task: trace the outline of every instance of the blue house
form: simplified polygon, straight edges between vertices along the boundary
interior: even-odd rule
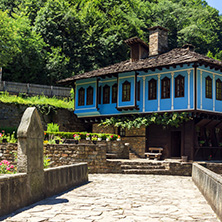
[[[60,81],[60,83],[73,84],[75,91],[75,109],[74,113],[80,118],[93,122],[93,131],[98,130],[98,123],[101,119],[113,116],[116,117],[138,115],[147,115],[155,113],[164,114],[162,113],[187,112],[193,119],[183,123],[178,127],[164,127],[160,125],[153,125],[134,130],[117,129],[109,128],[99,130],[122,134],[124,140],[131,142],[133,152],[139,157],[143,157],[149,147],[164,147],[164,158],[177,158],[181,156],[188,156],[190,160],[212,158],[221,159],[222,155],[222,139],[221,135],[222,121],[222,62],[215,60],[194,52],[194,47],[188,44],[180,48],[176,48],[170,51],[168,49],[168,30],[159,26],[149,28],[150,35],[148,44],[136,37],[129,39],[125,41],[131,49],[130,60],[125,61],[103,68],[74,76],[70,78]]]

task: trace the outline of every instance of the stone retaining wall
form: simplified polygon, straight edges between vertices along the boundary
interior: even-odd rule
[[[51,167],[60,166],[76,163],[83,162],[88,162],[88,169],[90,173],[104,173],[109,172],[113,170],[115,171],[112,165],[107,164],[106,157],[106,152],[108,151],[112,153],[117,153],[118,158],[127,158],[129,155],[128,147],[123,144],[125,143],[113,141],[111,142],[99,142],[95,145],[91,143],[68,144],[54,145],[50,144],[44,145],[44,154],[50,158]],[[12,164],[16,164],[15,159],[15,153],[17,153],[17,144],[10,144],[6,143],[4,144],[0,144],[0,161],[6,159],[12,163]]]
[[[47,124],[53,122],[53,123],[57,123],[60,127],[60,131],[66,131],[77,132],[86,131],[90,132],[92,129],[92,127],[90,123],[84,123],[84,121],[80,119],[77,119],[76,115],[74,115],[73,111],[70,111],[67,109],[58,108],[55,112],[53,111],[46,115],[39,112],[40,118],[41,116],[41,121],[44,128],[46,131],[47,125]],[[17,128],[19,125],[22,116],[27,107],[27,106],[23,105],[10,103],[4,103],[0,102],[0,126],[3,127],[10,127]]]
[[[28,177],[26,173],[19,173],[21,174],[10,175],[6,174],[0,176],[0,216],[8,214],[18,209],[33,203],[33,200],[29,190]],[[51,168],[44,171],[44,179],[45,177],[44,185],[45,183],[44,190],[44,197],[52,196],[68,189],[69,188],[88,182],[87,164],[82,163],[80,164],[75,164],[67,166]]]
[[[127,129],[125,129],[125,135],[126,136],[122,137],[122,141],[126,143],[129,143],[130,145],[129,147],[132,152],[135,153],[137,157],[141,157],[141,158],[145,157],[145,153],[146,141],[146,129],[143,125],[141,128],[133,128],[129,130]],[[101,126],[97,123],[92,125],[92,132],[95,133],[101,132],[102,133],[109,133],[118,134],[118,129],[117,127],[109,126]]]
[[[45,151],[44,151],[46,156],[47,155],[53,163],[52,162],[52,166],[60,166],[70,164],[77,162],[87,162],[88,164],[88,168],[90,173],[99,173],[103,172],[107,169],[106,162],[106,146],[103,144],[96,144],[98,145],[90,144],[63,144],[61,145],[45,145],[44,147]]]
[[[193,163],[192,174],[192,178],[194,182],[199,189],[200,190],[219,218],[222,220],[222,176],[213,172],[197,163]]]

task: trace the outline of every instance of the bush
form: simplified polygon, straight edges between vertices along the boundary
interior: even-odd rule
[[[100,137],[104,140],[106,140],[107,137],[112,138],[109,140],[116,140],[118,137],[118,135],[114,134],[110,134],[102,133],[104,134],[99,133],[95,133],[81,132],[51,132],[45,131],[45,138],[48,139],[46,138],[51,138],[57,136],[58,136],[64,139],[73,139],[73,135],[75,134],[80,136],[82,140],[83,139],[86,139],[86,134],[89,134],[90,138],[95,135],[95,136]]]

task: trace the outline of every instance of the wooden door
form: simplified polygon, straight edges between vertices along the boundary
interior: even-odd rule
[[[179,131],[172,131],[171,134],[171,157],[179,157],[180,159],[181,155],[181,132]]]

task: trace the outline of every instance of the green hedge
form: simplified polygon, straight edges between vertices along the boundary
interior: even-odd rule
[[[64,139],[73,139],[73,135],[75,134],[80,135],[81,139],[85,139],[87,134],[89,134],[90,139],[93,135],[95,135],[98,137],[100,137],[104,140],[106,140],[107,137],[110,137],[110,140],[116,140],[118,137],[118,135],[114,134],[100,133],[96,133],[80,132],[50,132],[46,131],[44,132],[45,134],[45,138],[49,138],[51,136],[49,135],[58,136]],[[111,137],[112,135],[112,139]]]

